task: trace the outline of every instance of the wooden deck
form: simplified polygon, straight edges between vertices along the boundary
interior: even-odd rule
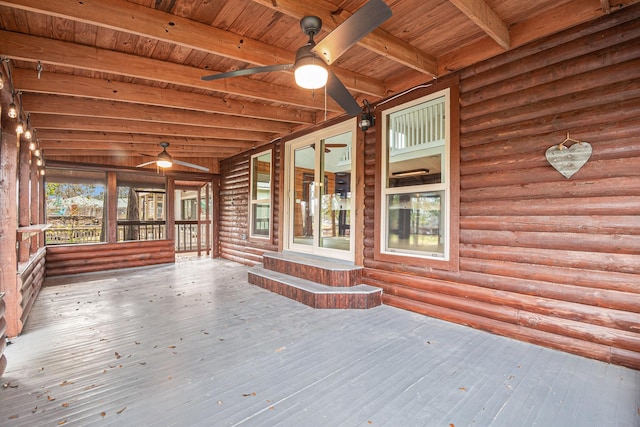
[[[8,366],[0,390],[0,426],[108,425],[129,426],[445,426],[640,426],[640,372],[524,343],[385,306],[364,310],[317,310],[247,283],[248,267],[225,260],[179,260],[176,264],[109,272],[50,278],[35,304],[23,334],[7,347]]]

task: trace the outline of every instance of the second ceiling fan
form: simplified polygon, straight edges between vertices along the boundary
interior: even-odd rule
[[[251,68],[204,76],[200,79],[208,81],[267,72],[294,70],[296,82],[299,86],[309,89],[317,89],[326,86],[326,93],[339,104],[349,116],[357,116],[361,111],[361,107],[338,78],[327,66],[333,63],[346,51],[393,15],[390,9],[382,0],[369,0],[367,3],[316,44],[313,38],[320,32],[322,25],[321,19],[315,16],[305,16],[300,22],[302,30],[309,38],[308,42],[297,50],[294,64],[278,64]]]

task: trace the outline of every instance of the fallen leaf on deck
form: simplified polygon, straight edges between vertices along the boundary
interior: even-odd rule
[[[140,365],[146,365],[146,362],[139,362]]]
[[[121,357],[118,352],[114,352],[115,354],[116,359],[119,359]]]
[[[449,427],[455,427],[455,426],[452,422],[451,424],[450,422]]]
[[[62,402],[61,406],[67,408],[69,405],[69,403],[67,402],[63,403]]]
[[[94,384],[87,386],[82,390],[86,391],[94,388],[96,387],[98,387]]]
[[[57,398],[51,397],[49,394],[47,397],[48,401],[55,401],[56,399]]]
[[[286,349],[286,345],[285,347],[281,347],[275,350],[275,352],[280,352]]]
[[[58,421],[58,425],[61,425],[66,424],[67,420],[66,419],[59,422]]]
[[[121,414],[127,407],[126,406],[121,409],[122,410],[117,411],[117,414]]]
[[[100,416],[101,414],[101,417],[105,417],[106,416],[106,412],[101,412]]]
[[[141,342],[135,341],[133,342],[137,345],[141,344],[139,343]]]
[[[459,390],[464,391],[468,390],[464,387],[459,387]]]
[[[32,411],[33,415],[34,414],[37,412],[38,408],[37,405]]]
[[[243,394],[243,397],[256,396],[256,392],[252,392],[252,393]]]
[[[166,347],[170,349],[174,349],[177,347],[174,345]]]
[[[19,386],[17,385],[13,385],[9,382],[4,384],[3,383],[3,388],[16,388]]]
[[[60,385],[61,386],[65,386],[69,384],[73,384],[73,381],[68,381],[67,380],[63,381]]]
[[[8,418],[11,419],[16,419],[20,416],[16,414],[17,415],[12,415]]]

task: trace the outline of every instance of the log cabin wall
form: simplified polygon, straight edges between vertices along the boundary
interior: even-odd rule
[[[175,262],[175,250],[173,240],[151,240],[149,241],[139,241],[82,245],[48,246],[46,257],[46,276],[54,276],[92,272],[115,269],[128,268]]]
[[[19,321],[18,332],[20,332],[25,324],[28,316],[44,282],[45,278],[45,260],[46,248],[40,248],[34,255],[30,257],[28,261],[19,263],[17,274],[17,288],[19,291]]]
[[[278,217],[279,201],[280,174],[273,171],[280,171],[281,165],[280,155],[281,151],[281,144],[272,144],[267,146],[263,146],[255,150],[243,153],[222,161],[220,166],[221,172],[219,199],[220,216],[218,222],[219,232],[219,253],[221,257],[236,261],[248,265],[254,265],[262,263],[262,254],[266,251],[276,251],[278,247],[279,224]],[[272,166],[271,177],[272,187],[271,210],[271,234],[269,238],[256,238],[250,236],[249,211],[250,169],[251,156],[264,151],[272,148]]]
[[[640,150],[640,7],[633,7],[599,20],[517,49],[460,72],[460,227],[459,272],[447,271],[376,262],[371,258],[371,236],[365,236],[364,283],[383,287],[383,303],[568,352],[640,369]],[[568,132],[573,139],[590,142],[594,151],[589,161],[569,180],[551,167],[545,157],[546,149],[563,141]],[[365,153],[365,224],[372,225],[374,214],[375,138],[367,138]]]

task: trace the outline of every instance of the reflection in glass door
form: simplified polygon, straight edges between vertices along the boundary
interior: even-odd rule
[[[348,126],[342,126],[343,132],[324,133],[331,136],[325,138],[312,136],[291,145],[290,154],[290,165],[289,190],[291,195],[289,211],[291,215],[289,222],[290,241],[289,249],[297,250],[346,259],[352,259],[352,235],[350,227],[352,220],[352,164],[351,160],[354,134]]]
[[[315,189],[315,151],[312,146],[307,145],[294,150],[294,183],[293,187],[294,195],[293,234],[293,240],[295,244],[310,245],[314,245],[314,234],[313,219],[315,215],[315,202],[316,198]]]

